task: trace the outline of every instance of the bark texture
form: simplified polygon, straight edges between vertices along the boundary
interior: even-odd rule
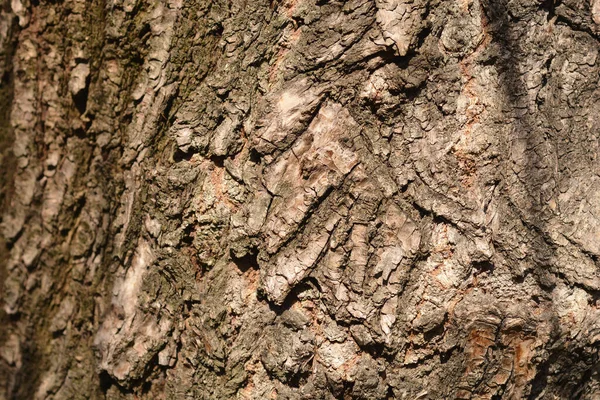
[[[598,349],[600,345],[600,58],[600,0],[63,0],[4,0],[0,17],[0,77],[1,219],[0,280],[3,286],[0,337],[0,399],[535,399],[600,398]]]

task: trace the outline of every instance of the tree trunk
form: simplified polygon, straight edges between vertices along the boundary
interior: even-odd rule
[[[112,0],[5,0],[0,16],[0,172],[2,313],[0,317],[0,399],[535,399],[600,398],[600,167],[597,159],[600,148],[600,0]]]

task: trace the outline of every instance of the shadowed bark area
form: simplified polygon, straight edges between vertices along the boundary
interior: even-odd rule
[[[600,396],[598,347],[600,338],[600,177],[598,163],[600,112],[599,72],[600,1],[476,0],[273,0],[41,1],[6,0],[0,10],[0,272],[2,309],[0,318],[0,399],[502,399],[594,399]]]

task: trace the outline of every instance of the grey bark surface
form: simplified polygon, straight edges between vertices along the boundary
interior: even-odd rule
[[[600,293],[600,58],[600,0],[158,0],[66,1],[4,0],[0,15],[0,178],[1,230],[0,399],[599,399]]]

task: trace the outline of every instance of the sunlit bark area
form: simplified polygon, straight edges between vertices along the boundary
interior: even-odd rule
[[[0,399],[576,399],[599,399],[600,293],[600,0],[4,0],[0,18]]]

